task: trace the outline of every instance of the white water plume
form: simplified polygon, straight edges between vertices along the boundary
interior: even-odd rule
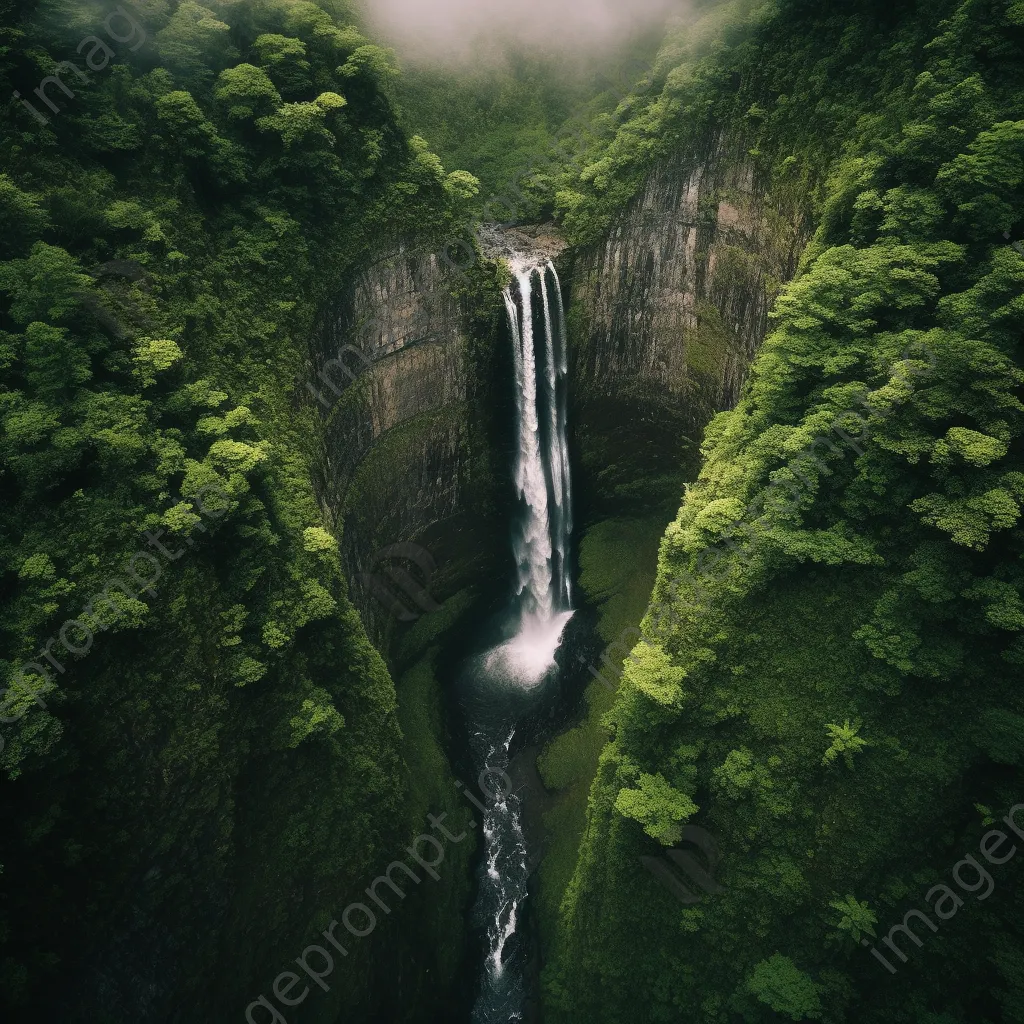
[[[565,627],[572,616],[570,576],[572,529],[572,495],[567,437],[567,373],[565,315],[557,273],[545,255],[535,254],[532,259],[519,256],[512,260],[513,281],[504,293],[512,342],[516,412],[516,450],[512,472],[518,506],[511,540],[516,564],[515,636],[472,660],[468,671],[477,694],[475,718],[498,723],[476,731],[475,747],[488,771],[511,769],[511,745],[524,710],[536,706],[555,685],[555,656]],[[504,792],[485,810],[483,828],[485,851],[478,875],[479,890],[473,918],[486,930],[486,944],[480,989],[472,1014],[472,1024],[504,1024],[525,1019],[528,992],[527,963],[529,938],[522,927],[529,889],[530,868],[519,791]]]
[[[546,673],[555,665],[555,653],[565,626],[572,616],[572,610],[552,614],[549,618],[527,613],[523,615],[519,630],[513,638],[494,648],[485,656],[484,667],[489,674],[515,686],[529,688],[541,683]]]
[[[567,438],[565,324],[564,310],[557,274],[552,263],[538,266],[522,259],[513,263],[514,284],[503,293],[512,335],[517,414],[517,449],[513,477],[522,512],[514,530],[513,547],[517,568],[517,595],[520,619],[518,634],[486,655],[485,668],[519,686],[531,686],[539,682],[554,664],[554,656],[563,630],[571,615],[570,551],[572,527],[571,487]],[[540,285],[543,333],[540,339],[534,337],[534,281]],[[553,279],[555,302],[551,298],[548,275]]]

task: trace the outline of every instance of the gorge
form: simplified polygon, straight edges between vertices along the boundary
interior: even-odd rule
[[[602,12],[599,1],[524,8],[351,4],[345,0],[132,0],[141,41],[101,75],[66,76],[108,12],[80,0],[0,1],[0,74],[11,98],[0,138],[0,799],[0,1014],[5,1021],[80,1024],[527,1024],[769,1024],[1011,1024],[1019,1019],[1024,976],[1020,858],[1007,858],[1024,798],[1024,533],[1024,259],[1024,14],[1012,0],[823,4],[799,0],[665,0]],[[941,888],[963,851],[999,867],[999,886],[954,921]],[[432,875],[408,858],[435,818],[454,836]],[[41,125],[16,100],[43,77],[61,113]],[[164,558],[159,579],[131,574],[155,539]],[[868,951],[902,949],[894,977]],[[203,516],[211,488],[224,498],[223,515]]]

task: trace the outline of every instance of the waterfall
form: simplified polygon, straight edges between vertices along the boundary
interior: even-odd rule
[[[571,570],[569,562],[569,543],[574,527],[572,516],[572,491],[567,436],[567,338],[566,321],[560,283],[554,264],[549,262],[548,267],[554,280],[554,292],[558,314],[556,339],[554,349],[557,353],[558,372],[563,384],[558,394],[558,426],[560,469],[564,496],[564,514],[562,529],[565,539],[565,559],[563,565],[563,572],[566,602],[569,607],[572,601]]]
[[[517,448],[513,477],[521,512],[513,531],[513,548],[517,569],[517,597],[520,618],[517,636],[492,651],[486,667],[494,671],[502,671],[526,685],[536,684],[554,664],[554,653],[566,622],[571,616],[570,550],[573,525],[567,431],[567,369],[564,307],[556,270],[551,262],[540,266],[517,260],[513,265],[513,281],[503,294],[512,336],[517,428]],[[539,286],[542,334],[536,338],[534,297],[535,283]],[[553,281],[554,303],[549,288],[549,274]]]
[[[548,398],[551,440],[549,462],[555,500],[555,515],[552,525],[558,557],[555,591],[556,600],[568,608],[572,602],[569,556],[573,526],[571,488],[567,435],[567,388],[566,325],[559,279],[554,266],[550,261],[540,274],[546,330],[546,359],[548,382]],[[557,326],[553,326],[550,306],[546,271],[550,271],[555,283],[554,289],[558,313]]]
[[[475,764],[487,774],[519,779],[486,809],[483,822],[484,856],[478,871],[478,893],[471,920],[487,942],[471,1024],[507,1024],[528,1019],[530,938],[523,926],[532,862],[523,826],[523,804],[529,789],[516,767],[513,739],[529,742],[534,716],[560,692],[555,657],[562,633],[573,613],[571,580],[572,495],[567,437],[567,372],[565,316],[557,273],[549,261],[518,259],[512,262],[513,278],[504,295],[513,352],[516,450],[511,475],[517,501],[511,547],[516,566],[514,603],[502,620],[502,636],[512,637],[469,660],[461,678]]]
[[[569,552],[573,525],[567,437],[565,320],[559,280],[551,262],[540,268],[514,267],[514,275],[519,297],[518,304],[510,284],[504,295],[513,340],[519,441],[515,472],[517,493],[525,508],[513,546],[519,569],[519,596],[524,613],[546,620],[571,607]],[[535,278],[539,281],[544,329],[541,354],[535,342],[533,294]],[[557,319],[553,314],[548,275],[553,278]]]
[[[517,407],[518,445],[514,476],[518,496],[526,507],[513,541],[519,576],[518,596],[525,612],[549,620],[553,609],[552,574],[552,533],[549,510],[545,453],[540,432],[536,358],[532,317],[532,271],[520,271],[515,275],[518,282],[522,311],[520,315],[510,288],[505,293],[506,307],[509,313],[513,340]]]

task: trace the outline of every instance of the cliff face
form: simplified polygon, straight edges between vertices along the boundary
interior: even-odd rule
[[[561,262],[569,298],[570,416],[579,530],[579,589],[594,607],[600,643],[608,645],[600,667],[608,681],[617,678],[649,602],[661,537],[677,512],[683,488],[700,472],[698,443],[711,416],[736,404],[749,367],[769,328],[768,311],[782,284],[791,278],[814,225],[793,185],[777,185],[760,172],[742,139],[720,135],[694,150],[677,152],[655,167],[634,199],[621,209],[600,243],[568,252]],[[542,946],[548,956],[560,946],[559,913],[584,834],[588,803],[607,732],[601,717],[612,706],[613,693],[596,681],[590,684],[587,718],[545,748],[540,764],[550,795],[548,819],[559,823],[548,857],[541,864],[537,893]],[[586,746],[589,758],[576,753]]]
[[[497,477],[490,443],[496,427],[490,393],[500,366],[497,322],[485,327],[478,345],[470,342],[470,304],[454,294],[468,282],[453,260],[402,241],[347,283],[325,316],[313,348],[314,364],[306,392],[325,417],[321,499],[329,518],[342,527],[342,554],[352,598],[375,640],[386,646],[395,623],[424,613],[469,581],[498,553]],[[398,563],[426,588],[422,592],[389,577],[388,568]],[[469,543],[469,537],[493,536],[494,544]]]
[[[666,444],[671,449],[681,432],[696,437],[713,414],[735,404],[747,370],[767,330],[769,308],[782,283],[790,279],[812,228],[799,198],[776,187],[759,172],[743,141],[720,134],[695,152],[680,152],[654,169],[641,192],[619,214],[602,242],[575,253],[571,262],[570,350],[577,431],[584,463],[609,461],[593,452],[616,447],[603,424],[623,420],[645,436],[653,459]]]
[[[451,265],[430,250],[406,242],[394,245],[341,288],[315,339],[308,397],[324,417],[321,502],[342,535],[342,554],[352,598],[380,651],[394,650],[399,627],[472,583],[507,578],[507,453],[514,416],[508,342],[497,284],[491,282],[488,297],[496,308],[481,317],[484,300]],[[741,141],[717,138],[698,152],[678,154],[654,170],[641,193],[623,209],[602,243],[560,257],[568,303],[571,407],[581,521],[628,515],[633,501],[662,528],[677,508],[682,480],[692,479],[693,459],[686,453],[686,438],[695,439],[714,413],[735,404],[748,367],[768,329],[767,312],[782,283],[792,276],[811,228],[801,204],[763,180]],[[397,679],[398,705],[411,709],[410,676]],[[508,232],[481,242],[499,256]],[[420,941],[431,942],[425,916]]]
[[[381,246],[376,258],[340,286],[334,300],[324,309],[310,346],[311,362],[302,392],[321,419],[315,486],[322,509],[338,536],[349,596],[394,679],[405,785],[399,829],[411,836],[424,830],[427,812],[449,814],[454,821],[466,814],[456,798],[444,718],[442,686],[435,672],[436,649],[424,644],[398,646],[408,626],[469,586],[503,575],[491,565],[505,556],[505,517],[501,510],[499,425],[502,321],[487,314],[487,289],[479,287],[491,266],[464,251],[447,260],[442,249],[402,240]],[[416,1023],[457,1011],[465,908],[470,897],[472,841],[453,847],[440,881],[410,895],[373,949],[360,994],[346,1005],[364,1017]]]
[[[768,329],[768,310],[781,285],[791,278],[812,227],[800,197],[768,181],[742,139],[719,134],[695,151],[678,153],[653,170],[640,194],[622,210],[602,242],[562,257],[568,294],[573,417],[584,480],[613,496],[620,483],[679,467],[681,437],[697,438],[712,414],[735,404],[748,367]],[[308,396],[325,418],[321,500],[329,516],[343,527],[342,551],[354,601],[378,642],[390,628],[374,579],[394,546],[431,541],[460,566],[450,565],[450,591],[503,549],[504,524],[500,512],[505,430],[511,421],[501,308],[482,331],[462,273],[451,259],[403,240],[385,248],[374,262],[345,284],[323,318],[314,345]],[[472,534],[476,552],[466,552]]]

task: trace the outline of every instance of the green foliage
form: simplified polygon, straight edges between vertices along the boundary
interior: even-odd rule
[[[311,691],[311,695],[303,699],[300,710],[289,722],[291,732],[286,746],[293,748],[309,738],[319,733],[328,736],[333,735],[344,727],[344,720],[332,703],[330,694],[324,690],[316,688]]]
[[[663,517],[653,516],[638,520],[605,520],[589,525],[581,535],[579,585],[589,602],[599,607],[598,634],[608,646],[608,661],[600,666],[605,681],[591,680],[585,694],[585,715],[580,723],[553,739],[538,758],[537,767],[545,787],[553,792],[543,815],[548,841],[539,871],[538,900],[541,944],[545,952],[554,944],[557,928],[558,908],[573,871],[585,824],[588,795],[608,733],[602,722],[614,698],[614,694],[652,586]]]
[[[606,120],[647,68],[658,44],[654,33],[630,33],[597,59],[576,58],[570,53],[522,52],[511,47],[500,50],[481,46],[454,68],[437,69],[423,63],[406,68],[395,90],[407,124],[428,138],[446,163],[465,168],[479,180],[480,188],[475,210],[484,221],[525,222],[549,219],[554,212],[556,186],[569,167],[577,165],[590,145],[607,134]]]
[[[338,70],[338,74],[343,78],[355,78],[359,77],[367,79],[380,89],[386,88],[398,72],[394,59],[394,52],[375,45],[364,45],[356,48]]]
[[[7,258],[25,249],[29,243],[40,235],[46,227],[47,220],[45,211],[41,208],[38,196],[20,190],[7,175],[3,173],[0,177],[0,237],[2,237],[3,255]]]
[[[281,105],[281,98],[271,80],[264,71],[249,64],[241,64],[235,67],[226,69],[220,74],[214,94],[216,100],[227,107],[230,118],[252,119],[259,115],[261,111],[268,113]]]
[[[313,87],[310,75],[312,64],[306,59],[307,51],[306,45],[299,39],[272,33],[266,33],[256,38],[253,45],[258,61],[283,96],[289,97],[309,90]]]
[[[850,935],[854,942],[860,942],[862,934],[876,936],[874,926],[877,922],[877,918],[866,902],[857,901],[853,895],[849,895],[843,899],[829,902],[829,906],[840,913],[840,918],[837,924],[839,931]]]
[[[665,846],[671,846],[680,841],[682,833],[682,824],[697,811],[697,807],[687,795],[673,788],[662,775],[650,775],[640,772],[636,788],[622,788],[615,799],[615,808],[620,814],[641,824],[648,835]]]
[[[739,799],[750,789],[757,779],[757,773],[752,769],[754,761],[753,754],[747,750],[733,750],[728,754],[725,761],[714,773],[716,788],[725,798]]]
[[[616,105],[595,124],[597,129],[572,162],[559,169],[552,186],[556,211],[572,241],[582,244],[596,240],[618,210],[637,193],[653,161],[696,138],[715,124],[739,115],[740,96],[735,102],[721,84],[730,72],[730,58],[743,59],[742,41],[744,32],[772,7],[761,0],[730,0],[711,2],[696,2],[676,20],[676,26],[663,41],[652,68],[626,95],[616,97]],[[762,122],[766,110],[750,101],[743,114]],[[731,44],[737,47],[731,54],[727,47]]]
[[[857,735],[861,725],[860,721],[851,725],[850,720],[846,719],[842,726],[831,724],[826,725],[826,731],[832,742],[822,758],[822,765],[826,766],[831,765],[841,754],[848,769],[853,767],[853,755],[865,747],[870,745],[868,741]]]
[[[335,535],[327,527],[312,484],[320,457],[318,419],[301,401],[304,358],[320,307],[389,238],[404,234],[440,244],[461,221],[473,183],[406,140],[379,80],[382,70],[364,36],[312,2],[147,1],[131,6],[146,30],[127,44],[43,126],[20,106],[0,137],[0,632],[2,800],[13,827],[4,832],[0,956],[5,1021],[66,1017],[71,999],[93,1020],[112,991],[105,969],[83,972],[85,963],[119,964],[124,1006],[171,998],[190,1019],[227,1020],[244,1008],[312,938],[321,915],[343,907],[424,825],[419,802],[411,807],[393,681],[349,602]],[[41,0],[4,19],[0,74],[9,96],[70,55],[83,36],[103,32],[103,17],[59,0]],[[323,1000],[324,1017],[369,1009],[367,986],[389,968],[375,950],[417,943],[417,921],[434,936],[459,914],[455,899],[406,922],[408,937],[386,927],[347,962],[354,969]],[[77,938],[54,922],[75,919]],[[424,963],[422,1003],[433,980]]]
[[[196,85],[208,84],[214,70],[230,62],[235,54],[229,42],[230,26],[217,18],[213,11],[192,0],[182,0],[168,22],[155,36],[155,44],[162,62],[174,72],[180,81]]]
[[[799,189],[818,228],[770,313],[769,330],[735,409],[718,415],[706,429],[703,470],[663,537],[654,592],[615,704],[605,718],[613,733],[600,758],[574,877],[565,891],[556,953],[545,973],[547,1006],[555,1022],[692,1019],[710,1024],[784,1019],[896,1024],[938,1017],[948,1022],[1014,1021],[1021,965],[1006,953],[1022,944],[1018,860],[1008,863],[986,911],[943,923],[893,980],[863,946],[879,922],[896,922],[1022,798],[1020,665],[1024,662],[1024,446],[1024,258],[1012,243],[1024,229],[1024,182],[1018,117],[1024,92],[1024,48],[1018,12],[991,0],[949,0],[926,8],[858,3],[842,12],[795,0],[765,6],[721,33],[717,52],[671,58],[620,113],[615,137],[564,183],[564,222],[577,243],[593,241],[662,159],[735,161],[742,151],[773,199]],[[678,905],[637,866],[655,836],[668,839],[690,800],[688,823],[708,830],[721,852],[714,891],[681,921]]]
[[[797,1021],[822,1019],[822,1009],[818,986],[788,958],[779,954],[775,954],[757,965],[747,982],[748,989],[759,1001],[790,1020]]]

